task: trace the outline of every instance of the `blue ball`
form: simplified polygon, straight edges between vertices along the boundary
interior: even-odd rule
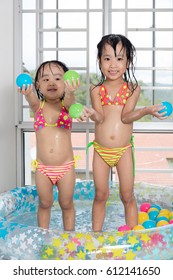
[[[155,208],[159,210],[160,211],[161,210],[161,206],[157,204],[153,204],[152,203],[151,208]]]
[[[156,218],[156,223],[158,223],[158,222],[163,220],[169,222],[169,219],[168,218],[164,216],[159,216],[161,217]]]
[[[148,213],[150,220],[156,220],[156,219],[158,215],[158,211],[152,211]]]
[[[166,107],[165,109],[159,111],[159,113],[161,113],[165,112],[167,113],[163,116],[170,116],[172,114],[173,108],[171,103],[164,101],[163,100],[162,105]]]
[[[145,229],[154,228],[156,227],[156,223],[152,220],[148,220],[144,221],[142,225]]]
[[[26,85],[27,88],[27,84],[28,85],[32,84],[32,80],[31,76],[25,73],[23,73],[19,75],[18,76],[16,79],[16,83],[18,87],[22,88],[23,85]]]

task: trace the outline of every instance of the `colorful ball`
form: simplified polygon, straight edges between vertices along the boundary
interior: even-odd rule
[[[169,221],[169,214],[167,213],[161,212],[163,213],[159,213],[157,217],[157,218],[162,217],[166,217]]]
[[[162,220],[158,222],[157,222],[156,226],[159,227],[167,225],[169,225],[169,222],[165,221],[166,220]]]
[[[155,208],[159,210],[160,211],[162,209],[160,205],[156,204],[152,204],[151,207],[151,208]]]
[[[160,210],[159,215],[163,214],[162,215],[167,217],[169,220],[170,216],[170,211],[167,209],[161,209],[161,212]]]
[[[150,213],[149,211],[149,215],[148,213],[150,220],[156,220],[157,217],[159,212],[157,211],[151,211]]]
[[[153,211],[157,211],[159,214],[159,210],[155,207],[151,207],[148,211],[148,214]]]
[[[156,223],[152,220],[147,220],[143,222],[142,226],[146,229],[155,228],[156,227]]]
[[[165,112],[167,113],[163,116],[170,116],[171,115],[173,110],[172,105],[170,102],[163,101],[162,104],[164,106],[166,106],[166,108],[159,111],[159,113],[161,113]]]
[[[144,230],[145,228],[141,225],[138,225],[134,226],[133,230]]]
[[[167,217],[163,216],[158,217],[157,215],[156,222],[157,224],[158,222],[163,220],[168,222],[169,220]]]
[[[131,229],[128,225],[123,225],[119,227],[118,230],[120,232],[132,230]]]
[[[169,214],[170,216],[170,211],[167,209],[164,208],[160,210],[160,213],[164,213],[162,212]]]
[[[138,224],[143,224],[144,221],[149,220],[149,215],[145,212],[139,212],[138,215]]]
[[[173,219],[173,212],[170,212],[170,219]]]
[[[25,89],[28,87],[26,86],[32,84],[32,80],[31,76],[25,73],[23,73],[19,75],[18,76],[16,79],[16,83],[18,87],[22,88],[23,85],[25,85]]]
[[[142,203],[140,207],[140,211],[143,212],[148,212],[148,211],[151,206],[151,204],[146,202],[144,203]]]
[[[71,85],[73,82],[73,81],[77,81],[79,79],[79,75],[76,71],[72,70],[67,70],[69,71],[65,72],[63,79],[64,77],[64,81],[68,81],[66,80],[70,81]]]
[[[76,118],[75,119],[80,117],[83,109],[83,105],[79,103],[74,103],[76,104],[72,104],[69,109],[69,114],[72,118]]]

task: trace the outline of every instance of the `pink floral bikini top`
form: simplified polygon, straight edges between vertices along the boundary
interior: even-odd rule
[[[62,101],[62,109],[60,113],[59,117],[56,123],[54,124],[47,124],[44,118],[43,112],[43,108],[45,103],[45,99],[42,103],[40,108],[37,113],[35,117],[34,127],[35,131],[39,131],[38,130],[43,128],[47,126],[50,127],[58,127],[67,129],[71,129],[72,127],[72,120],[69,114]]]
[[[129,92],[126,81],[124,82],[122,86],[118,91],[116,94],[115,98],[112,101],[109,96],[106,88],[104,84],[101,85],[100,90],[100,94],[101,102],[102,106],[107,105],[120,105],[124,106],[126,104],[127,100],[129,97]]]

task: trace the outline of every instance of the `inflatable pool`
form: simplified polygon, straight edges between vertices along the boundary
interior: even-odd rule
[[[18,187],[7,192],[0,194],[0,259],[29,260],[39,259],[66,260],[90,260],[101,259],[111,260],[115,259],[124,260],[137,260],[142,259],[146,260],[167,259],[173,259],[173,224],[153,228],[149,229],[121,232],[116,229],[124,223],[124,218],[123,207],[119,198],[118,187],[116,183],[110,183],[110,196],[107,205],[107,211],[104,225],[103,232],[95,233],[91,231],[91,210],[94,193],[93,181],[81,181],[76,183],[74,198],[76,213],[76,228],[74,232],[63,232],[62,225],[61,212],[57,201],[58,193],[54,189],[54,196],[55,200],[52,208],[50,230],[44,230],[37,227],[37,222],[36,215],[38,202],[38,198],[35,186],[30,186],[19,188]],[[169,186],[150,185],[142,183],[138,183],[135,187],[135,194],[139,205],[144,202],[158,204],[162,207],[172,211],[173,207],[173,187]]]

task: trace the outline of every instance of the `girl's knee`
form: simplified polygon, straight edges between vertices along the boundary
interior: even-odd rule
[[[69,200],[63,201],[59,201],[60,206],[62,210],[68,210],[72,208],[73,206],[73,200],[71,199]]]
[[[134,191],[127,191],[125,192],[120,192],[120,198],[123,203],[124,204],[128,204],[134,201],[135,200]]]
[[[53,199],[50,200],[46,199],[40,199],[39,203],[39,207],[44,208],[42,209],[47,209],[52,207],[53,203]]]
[[[95,200],[99,202],[106,202],[108,200],[109,196],[109,189],[102,191],[98,190],[100,191],[96,190],[95,193]]]

